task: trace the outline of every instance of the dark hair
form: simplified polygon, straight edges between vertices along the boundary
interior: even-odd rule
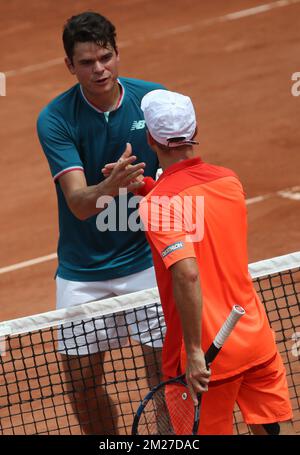
[[[101,46],[106,47],[109,43],[117,53],[116,42],[116,35],[115,26],[110,21],[100,14],[93,12],[85,12],[68,19],[63,30],[63,42],[65,51],[69,59],[72,61],[75,44],[78,42],[94,42]]]

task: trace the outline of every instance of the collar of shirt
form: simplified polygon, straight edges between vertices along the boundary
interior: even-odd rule
[[[162,178],[166,177],[168,175],[172,174],[185,168],[201,164],[203,162],[201,158],[199,157],[194,157],[196,158],[186,159],[178,162],[170,166],[163,172],[158,180],[158,181]]]
[[[112,111],[117,110],[122,104],[124,99],[125,91],[125,90],[119,79],[118,78],[118,83],[120,87],[120,95],[118,100]],[[87,99],[83,92],[82,86],[80,84],[80,91],[85,102],[96,111],[99,113],[104,114],[106,114],[108,118],[108,116],[111,111],[106,112],[102,111]]]

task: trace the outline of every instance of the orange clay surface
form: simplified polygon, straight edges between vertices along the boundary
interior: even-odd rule
[[[249,204],[249,262],[299,250],[300,233],[299,224],[299,194],[296,189],[286,197],[278,196],[277,191],[299,186],[300,98],[291,96],[292,74],[300,70],[299,53],[300,31],[298,20],[300,13],[300,3],[293,4],[229,21],[227,14],[258,6],[266,2],[255,0],[163,0],[117,0],[106,2],[95,0],[66,0],[60,2],[29,0],[25,3],[20,0],[12,0],[0,4],[0,14],[3,19],[0,34],[0,71],[7,74],[7,97],[0,97],[1,193],[0,268],[47,255],[55,252],[58,233],[57,224],[56,195],[46,160],[37,139],[35,124],[39,111],[52,99],[75,83],[64,65],[61,31],[66,18],[85,10],[96,10],[109,17],[117,28],[121,60],[120,75],[158,81],[172,90],[182,92],[192,97],[198,113],[200,148],[202,159],[231,168],[241,177],[248,199],[269,194],[267,199]],[[55,287],[53,278],[57,261],[51,260],[34,266],[0,274],[0,319],[4,320],[55,309]]]

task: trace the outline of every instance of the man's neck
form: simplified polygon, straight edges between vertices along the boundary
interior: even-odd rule
[[[170,151],[161,153],[158,149],[157,153],[158,157],[161,168],[164,170],[176,163],[177,163],[184,160],[190,159],[195,157],[195,152],[193,148],[194,147],[189,146],[180,150],[176,151],[176,148],[170,149]]]
[[[97,96],[91,94],[82,86],[82,91],[84,95],[88,101],[90,103],[102,112],[106,112],[113,111],[117,106],[119,102],[122,91],[122,87],[117,81],[116,83],[111,91]]]

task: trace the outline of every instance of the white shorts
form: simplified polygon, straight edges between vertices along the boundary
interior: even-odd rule
[[[162,347],[162,340],[165,330],[165,325],[161,305],[151,305],[146,308],[117,313],[111,317],[105,317],[73,324],[66,324],[58,332],[59,346],[59,352],[70,355],[83,355],[119,348],[127,344],[129,336],[140,343],[158,348]],[[79,282],[66,280],[59,277],[56,278],[57,304],[57,309],[66,308],[94,301],[151,288],[156,286],[154,267],[125,277],[105,281],[89,282]]]

